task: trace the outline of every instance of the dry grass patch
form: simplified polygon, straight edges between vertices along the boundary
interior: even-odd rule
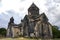
[[[17,38],[0,38],[0,40],[60,40],[60,39],[40,39],[30,38],[26,38],[21,37]]]

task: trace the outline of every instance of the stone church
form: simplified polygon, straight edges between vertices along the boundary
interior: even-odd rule
[[[24,15],[26,16],[22,19],[20,24],[16,24],[14,23],[14,19],[15,18],[11,17],[9,23],[8,24],[7,33],[7,37],[17,37],[21,36],[26,37],[34,37],[47,38],[52,38],[52,26],[48,21],[48,19],[46,15],[44,14],[46,13],[39,14],[39,9],[33,2],[32,4],[28,9],[28,15]]]

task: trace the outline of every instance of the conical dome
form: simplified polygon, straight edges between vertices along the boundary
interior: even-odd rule
[[[29,10],[33,8],[36,8],[38,11],[39,9],[33,2],[32,5],[27,9]]]
[[[39,9],[33,2],[32,4],[29,8],[28,11],[28,15],[36,16],[39,15]]]

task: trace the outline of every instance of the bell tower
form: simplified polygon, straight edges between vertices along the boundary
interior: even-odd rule
[[[28,15],[36,16],[39,15],[39,9],[33,2],[32,4],[28,9]]]
[[[11,16],[9,24],[14,23],[14,18],[12,17]]]

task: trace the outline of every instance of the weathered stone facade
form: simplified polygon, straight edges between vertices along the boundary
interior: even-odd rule
[[[46,17],[45,13],[39,14],[39,8],[34,3],[28,8],[28,15],[25,15],[25,17],[21,20],[21,23],[19,24],[18,25],[14,24],[14,22],[10,20],[12,24],[11,25],[10,24],[8,25],[8,30],[7,30],[7,33],[9,33],[9,31],[11,31],[11,33],[7,35],[11,35],[11,33],[17,33],[18,32],[17,36],[21,35],[25,37],[40,37],[40,38],[52,38],[52,25],[48,22],[48,18]],[[10,19],[15,20],[13,18]],[[12,32],[14,30],[15,32]],[[16,25],[17,27],[15,27]],[[13,27],[13,29],[11,29]],[[9,26],[10,26],[10,29]],[[14,35],[15,36],[16,34]],[[8,31],[8,30],[10,30]],[[16,31],[18,31],[16,32]],[[12,25],[13,24],[13,25]],[[12,31],[11,31],[12,30]]]
[[[7,32],[7,37],[19,37],[20,33],[20,29],[17,24],[14,24],[14,20],[12,16],[8,25]]]

